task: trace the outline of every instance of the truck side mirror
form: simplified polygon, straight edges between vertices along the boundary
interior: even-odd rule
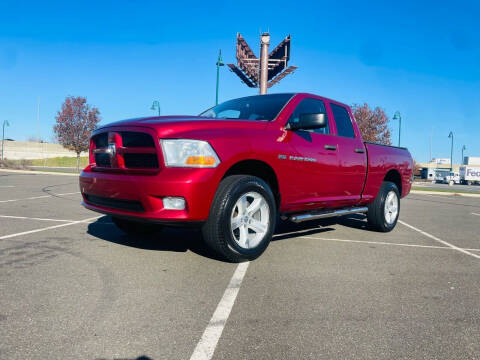
[[[325,128],[327,125],[326,113],[304,113],[299,116],[299,121],[294,123],[289,123],[289,130],[304,130],[321,128]]]

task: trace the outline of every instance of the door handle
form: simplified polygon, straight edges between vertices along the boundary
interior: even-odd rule
[[[336,150],[337,148],[336,146],[332,145],[326,145],[323,147],[327,150]]]
[[[354,150],[356,154],[357,153],[364,153],[365,152],[364,149],[358,148]]]

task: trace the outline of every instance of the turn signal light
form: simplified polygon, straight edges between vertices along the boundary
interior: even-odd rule
[[[185,164],[188,165],[193,165],[200,166],[198,165],[207,166],[211,166],[215,165],[216,161],[215,157],[211,156],[189,156],[186,160]]]

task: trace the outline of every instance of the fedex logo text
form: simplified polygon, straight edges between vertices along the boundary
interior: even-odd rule
[[[480,177],[480,170],[471,169],[467,169],[467,176],[471,176]]]

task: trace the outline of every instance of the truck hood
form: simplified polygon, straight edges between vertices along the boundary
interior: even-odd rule
[[[155,130],[160,137],[176,136],[182,134],[187,134],[193,132],[223,132],[229,129],[241,129],[245,130],[252,129],[263,129],[267,126],[268,122],[264,121],[243,119],[224,119],[210,118],[195,116],[162,116],[160,117],[152,117],[129,119],[110,123],[100,127],[97,131],[113,127],[146,127]]]

